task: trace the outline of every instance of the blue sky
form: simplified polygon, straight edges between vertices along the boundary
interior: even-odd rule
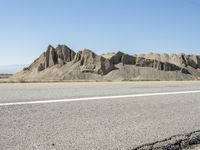
[[[1,55],[0,61],[0,65],[21,64],[29,64],[43,52],[50,43],[54,46],[64,43],[76,51],[86,48],[93,49],[97,54],[120,50],[131,54],[140,53],[156,52],[163,53],[179,53],[181,52],[199,54],[200,50],[200,0],[0,0],[0,41],[1,47],[0,51]]]

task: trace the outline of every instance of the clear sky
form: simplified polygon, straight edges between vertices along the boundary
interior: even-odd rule
[[[189,53],[200,54],[200,0],[0,0],[0,43],[1,47],[0,52],[0,65],[21,64],[29,64],[43,52],[50,43],[54,46],[58,44],[65,44],[77,51],[86,48],[93,50],[98,54],[108,52],[119,50],[132,54],[137,53],[144,53],[152,51],[162,53],[178,53],[182,52]]]

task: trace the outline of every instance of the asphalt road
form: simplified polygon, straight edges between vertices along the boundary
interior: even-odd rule
[[[21,149],[58,150],[62,149],[73,150],[91,150],[98,149],[102,150],[129,149],[139,146],[143,144],[158,141],[174,135],[188,133],[193,131],[200,130],[200,91],[200,82],[130,82],[86,83],[50,83],[4,84],[0,84],[0,104],[11,103],[13,105],[0,105],[0,149],[23,150]],[[71,100],[76,98],[87,98],[81,101],[67,101],[51,103],[49,100],[65,99]],[[168,94],[172,92],[176,93],[184,91],[198,91],[193,93]],[[166,93],[162,95],[143,95],[152,93]],[[125,95],[134,95],[131,97],[112,97]],[[100,97],[101,99],[86,100],[92,97]],[[37,101],[49,101],[46,103],[37,103]],[[21,105],[16,102],[25,102],[25,104]],[[35,104],[30,104],[26,102],[32,102],[35,101]],[[135,97],[136,94],[141,94],[141,96]],[[101,98],[103,96],[106,96],[110,98]]]

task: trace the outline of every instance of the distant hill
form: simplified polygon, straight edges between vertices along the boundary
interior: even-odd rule
[[[0,74],[14,74],[20,71],[25,67],[29,65],[25,65],[21,64],[23,65],[0,65]]]
[[[0,79],[3,79],[8,78],[13,75],[11,74],[0,74]]]
[[[145,80],[196,80],[200,79],[200,56],[198,55],[174,54],[170,55],[166,54],[157,54],[153,53],[138,55],[131,55],[121,52],[110,53],[101,55],[97,55],[92,51],[87,49],[77,52],[74,51],[65,45],[58,45],[55,49],[53,46],[49,45],[46,51],[37,58],[29,67],[25,68],[20,72],[11,77],[11,79],[16,80],[30,81],[61,80],[84,80],[107,81],[116,81]]]

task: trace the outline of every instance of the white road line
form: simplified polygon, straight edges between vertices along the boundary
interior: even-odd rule
[[[4,103],[0,103],[0,106],[4,106],[19,105],[36,104],[54,103],[64,102],[81,101],[97,100],[108,99],[114,99],[125,98],[142,97],[155,96],[172,95],[188,94],[195,93],[200,93],[200,90],[197,90],[193,91],[185,91],[169,92],[153,93],[140,94],[124,95],[110,96],[94,97],[77,98],[67,99],[48,100],[36,101],[20,102],[14,102]]]

